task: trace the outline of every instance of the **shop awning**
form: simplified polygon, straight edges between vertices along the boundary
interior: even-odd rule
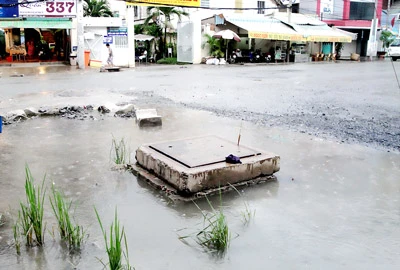
[[[287,21],[289,20],[287,14],[282,12],[274,13],[274,18],[282,22],[292,26],[298,34],[302,35],[304,41],[317,42],[335,42],[352,43],[352,36],[337,30],[333,29],[323,22],[316,18],[312,17],[306,16],[302,14],[295,13],[291,14],[290,23]]]
[[[276,40],[299,41],[303,39],[302,35],[298,33],[290,26],[274,18],[266,17],[259,17],[255,16],[251,17],[225,16],[225,19],[229,22],[247,31],[249,38],[262,39]]]
[[[64,19],[58,18],[50,19],[46,18],[40,19],[35,19],[31,18],[33,19],[15,20],[0,20],[0,28],[38,28],[59,29],[69,29],[73,28],[72,25],[72,21],[69,19]]]
[[[338,31],[334,30],[328,26],[320,25],[322,26],[306,25],[300,25],[296,27],[297,31],[302,34],[306,41],[315,42],[334,42],[351,43],[353,38],[349,35],[344,34]]]
[[[331,28],[335,31],[337,31],[341,33],[346,35],[351,36],[352,40],[357,40],[358,36],[357,33],[353,33],[348,31],[345,31],[345,30],[334,27]]]
[[[135,36],[135,40],[140,41],[149,41],[154,39],[154,36],[142,34],[136,34]]]

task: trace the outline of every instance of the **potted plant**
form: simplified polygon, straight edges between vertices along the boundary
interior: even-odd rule
[[[388,30],[384,30],[381,32],[380,39],[382,42],[383,47],[384,51],[378,51],[377,54],[380,58],[383,58],[386,53],[386,49],[392,44],[396,37],[392,33],[392,32]]]
[[[339,42],[338,41],[335,45],[335,47],[336,59],[340,59],[341,53],[341,52],[343,49],[343,43]]]
[[[215,57],[218,58],[223,58],[225,55],[221,48],[222,48],[221,40],[213,37],[207,34],[205,34],[205,36],[207,39],[207,40],[203,45],[203,49],[206,44],[210,45],[209,46],[209,51],[210,55]]]

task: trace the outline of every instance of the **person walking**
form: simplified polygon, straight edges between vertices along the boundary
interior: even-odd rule
[[[113,52],[108,42],[106,45],[106,46],[108,50],[108,54],[107,65],[109,66],[113,66]]]

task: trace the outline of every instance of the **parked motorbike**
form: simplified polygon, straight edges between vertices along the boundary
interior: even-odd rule
[[[267,53],[265,57],[265,59],[266,63],[270,63],[272,61],[272,57],[271,54]]]
[[[236,63],[237,61],[237,56],[236,51],[233,51],[228,60],[229,63],[232,64]]]
[[[262,50],[258,49],[253,53],[252,52],[252,57],[250,59],[251,62],[258,63],[262,61],[262,58],[261,51]]]

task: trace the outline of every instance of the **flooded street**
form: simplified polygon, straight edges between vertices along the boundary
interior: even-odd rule
[[[29,106],[100,104],[132,102],[140,107],[155,107],[163,118],[163,127],[139,128],[133,119],[124,119],[94,112],[95,120],[70,120],[58,117],[42,117],[4,126],[0,138],[0,213],[4,213],[6,223],[0,227],[0,269],[102,269],[97,257],[106,260],[104,241],[94,211],[95,206],[107,228],[113,219],[116,206],[120,220],[126,231],[131,264],[137,269],[381,269],[398,269],[400,265],[400,155],[396,148],[399,144],[398,124],[400,93],[394,84],[387,82],[388,71],[382,71],[384,78],[376,87],[363,97],[368,103],[363,110],[362,101],[336,98],[327,89],[329,82],[323,84],[322,90],[329,98],[316,95],[318,84],[313,84],[303,75],[324,69],[315,65],[308,70],[300,70],[302,66],[273,66],[271,71],[290,70],[295,78],[280,90],[285,92],[299,80],[310,85],[311,93],[301,95],[306,86],[294,88],[292,97],[282,95],[275,90],[262,96],[271,86],[278,87],[279,79],[269,84],[258,74],[252,80],[238,76],[233,81],[201,83],[193,90],[194,84],[188,77],[201,81],[212,72],[201,67],[174,68],[168,76],[163,67],[157,67],[153,73],[145,69],[129,70],[116,74],[101,74],[90,71],[70,71],[71,79],[65,79],[59,71],[44,77],[34,73],[22,78],[2,78],[0,113]],[[112,138],[124,138],[131,151],[131,161],[134,162],[134,152],[139,144],[213,134],[235,142],[242,125],[241,144],[275,153],[281,156],[281,169],[277,174],[277,181],[254,186],[241,190],[242,197],[233,192],[222,195],[223,206],[233,238],[226,254],[221,258],[206,253],[192,240],[189,247],[177,238],[202,228],[202,214],[193,203],[172,202],[129,172],[114,171],[110,156]],[[22,256],[17,256],[13,244],[12,224],[15,220],[20,201],[24,200],[25,164],[29,166],[38,184],[46,173],[47,197],[53,182],[75,203],[74,219],[86,229],[89,236],[80,254],[69,255],[68,250],[60,244],[58,235],[53,239],[51,233],[57,226],[48,198],[45,204],[45,220],[47,229],[44,248],[22,249]],[[342,121],[354,118],[355,126],[360,125],[371,131],[364,135],[364,129],[355,129],[353,134],[362,133],[364,140],[349,136],[348,141],[340,131],[345,129]],[[386,133],[375,128],[382,123],[363,125],[371,117],[386,119],[389,133],[384,139],[389,144],[379,143],[374,134]],[[242,223],[245,200],[256,215],[247,226]],[[233,82],[254,89],[253,96],[244,90],[241,96],[233,93]],[[316,120],[322,113],[342,128],[334,128],[318,124],[328,120]],[[241,67],[216,67],[226,77]],[[259,71],[266,67],[244,67],[244,74]],[[176,80],[180,72],[186,75],[186,86]],[[206,200],[199,200],[201,209],[209,210]],[[341,67],[326,67],[326,73],[337,70]],[[368,68],[377,73],[382,66],[378,65]],[[338,82],[338,90],[344,94],[343,83]],[[219,198],[211,197],[215,206],[219,205]],[[376,95],[382,91],[387,94],[376,100]],[[360,64],[357,69],[368,69]],[[292,103],[293,95],[299,99]],[[31,82],[35,87],[28,89]]]

